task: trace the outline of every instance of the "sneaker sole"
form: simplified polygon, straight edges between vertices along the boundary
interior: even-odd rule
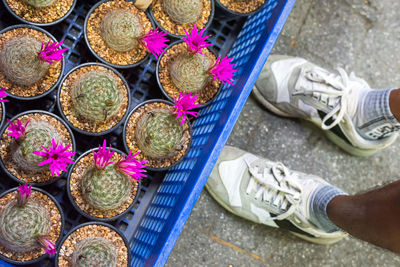
[[[355,147],[351,145],[345,140],[329,130],[322,130],[319,125],[314,122],[310,120],[306,120],[302,119],[305,121],[311,123],[313,127],[324,133],[327,137],[330,140],[342,149],[348,153],[354,156],[363,157],[368,157],[373,155],[382,149],[371,150],[361,149]],[[279,116],[290,118],[299,118],[292,115],[284,112],[276,107],[265,99],[259,91],[256,86],[253,88],[253,92],[258,101],[267,109],[273,113]]]
[[[309,242],[321,245],[328,245],[336,243],[343,239],[348,234],[345,234],[342,236],[335,238],[315,238],[297,233],[296,232],[288,231],[290,233],[300,238]],[[233,214],[237,216],[247,220],[255,223],[260,224],[260,223],[251,219],[245,217],[237,213],[233,210],[215,194],[213,192],[208,186],[207,182],[205,186],[205,187],[207,191],[213,198],[216,202],[228,211]],[[267,227],[271,227],[272,226],[264,225]]]

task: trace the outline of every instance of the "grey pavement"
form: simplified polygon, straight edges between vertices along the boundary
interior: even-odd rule
[[[400,0],[298,0],[272,53],[286,54],[304,57],[326,68],[333,69],[338,66],[354,72],[368,81],[373,88],[384,88],[400,86],[400,22],[399,18]],[[198,201],[168,261],[167,266],[334,266],[400,266],[400,256],[350,237],[339,243],[328,246],[314,245],[296,238],[287,232],[248,222],[229,213],[221,207],[204,191]],[[400,149],[400,140],[393,146],[369,158],[357,158],[346,154],[326,139],[321,132],[304,125],[300,121],[280,118],[264,110],[251,95],[227,143],[276,161],[281,161],[291,168],[323,177],[331,183],[352,194],[399,179],[400,173],[398,168]]]

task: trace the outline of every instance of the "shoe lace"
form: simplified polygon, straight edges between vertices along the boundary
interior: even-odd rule
[[[302,89],[292,95],[302,94],[307,95],[314,95],[314,93],[318,93],[326,95],[334,101],[331,102],[337,103],[323,119],[321,129],[328,130],[340,123],[346,114],[355,114],[357,107],[358,98],[354,96],[357,94],[359,87],[352,86],[351,81],[357,82],[361,84],[365,87],[369,87],[369,85],[363,80],[359,78],[352,72],[349,76],[343,68],[337,68],[339,75],[329,73],[322,69],[315,67],[305,72],[305,76],[308,80],[328,85],[331,87],[320,87],[309,89]],[[331,123],[327,124],[329,119],[333,119]],[[330,101],[327,101],[327,106],[328,104]]]
[[[269,220],[283,220],[294,214],[303,222],[307,222],[306,218],[297,211],[301,198],[301,192],[302,192],[300,184],[296,182],[296,180],[291,178],[291,171],[281,163],[275,163],[272,167],[266,166],[261,167],[257,165],[249,164],[246,160],[251,177],[245,192],[249,195],[254,194],[254,199],[259,200],[261,197],[261,200],[269,205],[271,205],[283,212],[274,217],[270,217]]]

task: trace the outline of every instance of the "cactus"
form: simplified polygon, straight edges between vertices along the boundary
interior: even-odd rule
[[[185,92],[190,92],[197,93],[203,89],[211,80],[211,78],[208,73],[211,63],[207,56],[200,54],[191,54],[187,52],[179,55],[174,59],[169,67],[170,76],[172,81],[176,87]]]
[[[40,8],[47,7],[53,4],[56,0],[22,0],[26,3],[36,8]]]
[[[50,215],[48,211],[43,204],[33,200],[28,200],[26,204],[22,206],[18,205],[17,200],[14,200],[6,205],[0,212],[0,243],[9,250],[17,252],[27,252],[39,247],[37,239],[40,236],[47,235],[50,231],[51,224]]]
[[[115,167],[115,164],[111,164],[103,170],[95,168],[91,168],[86,172],[82,181],[82,190],[83,196],[87,203],[93,207],[100,210],[110,210],[118,208],[127,200],[130,194],[132,183],[123,173],[118,171]]]
[[[103,122],[117,113],[121,106],[123,97],[122,92],[117,88],[118,83],[114,77],[106,72],[98,71],[91,71],[82,75],[75,83],[72,90],[72,98],[74,109],[78,115],[88,120],[96,122]]]
[[[41,42],[35,39],[26,36],[22,36],[13,39],[5,43],[0,54],[0,69],[8,80],[18,85],[29,86],[37,82],[45,76],[49,68],[50,64],[41,60],[38,55],[41,50]]]
[[[46,170],[47,166],[38,166],[39,163],[43,161],[43,157],[40,156],[33,153],[34,151],[41,150],[42,146],[47,147],[51,145],[53,137],[57,142],[62,139],[61,138],[58,132],[52,125],[47,122],[41,121],[42,122],[35,121],[31,121],[28,125],[26,129],[26,133],[22,140],[18,139],[13,148],[12,147],[13,153],[12,152],[13,161],[18,165],[24,170],[38,172]]]
[[[108,240],[104,238],[100,237],[88,237],[77,244],[72,256],[72,267],[117,267],[117,251],[114,245]]]
[[[185,24],[189,23],[193,24],[197,21],[201,14],[202,8],[203,8],[201,0],[163,0],[163,7],[165,11],[169,16],[172,20],[178,24]]]
[[[101,23],[101,35],[103,39],[109,47],[116,51],[121,52],[126,52],[131,50],[137,47],[139,43],[139,37],[142,35],[143,29],[138,18],[131,12],[127,10],[120,9],[114,10],[108,12],[105,16]]]
[[[137,145],[144,155],[153,158],[160,159],[174,156],[181,148],[179,147],[183,134],[183,128],[170,110],[164,109],[155,109],[143,115],[138,121],[135,134],[136,136]]]

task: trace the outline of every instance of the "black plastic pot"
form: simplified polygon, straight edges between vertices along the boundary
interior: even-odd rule
[[[133,64],[125,65],[119,65],[111,63],[102,58],[95,52],[91,46],[87,36],[87,26],[89,18],[93,11],[103,3],[111,1],[112,0],[103,0],[101,1],[100,1],[91,8],[88,13],[85,19],[84,28],[84,33],[85,41],[88,47],[91,52],[97,59],[103,63],[113,67],[113,68],[124,69],[132,68],[138,66],[147,60],[148,60],[150,55],[149,52],[147,54],[143,59]],[[152,19],[150,18],[148,13],[146,12],[145,12],[152,25],[152,28],[154,28],[154,24]],[[133,3],[135,2],[134,0]]]
[[[156,76],[157,82],[163,94],[169,101],[174,102],[174,100],[165,90],[160,80],[159,73],[160,63],[163,57],[166,53],[163,53],[159,58],[157,62],[156,69]],[[206,107],[213,102],[213,100],[217,98],[223,86],[222,82],[220,86],[218,89],[218,90],[214,96],[214,97],[197,109],[201,109],[205,107]],[[173,43],[165,49],[166,52],[172,47],[183,42],[185,42],[181,40]],[[208,47],[207,49],[211,52],[217,57],[218,56],[217,54],[212,48]]]
[[[34,187],[32,187],[31,190],[34,190],[42,193],[49,197],[55,204],[57,207],[59,211],[61,218],[61,228],[60,235],[57,240],[55,245],[58,246],[59,243],[60,245],[60,241],[64,233],[64,228],[65,224],[64,215],[63,211],[61,207],[54,197],[47,192],[42,189]],[[25,266],[31,264],[37,263],[48,257],[47,253],[43,255],[38,258],[28,261],[21,262],[10,259],[0,254],[0,259],[5,261],[11,264],[17,265],[21,265]],[[4,192],[0,195],[0,198],[11,192],[15,191],[19,188],[15,187],[17,188],[12,188]]]
[[[70,182],[71,176],[77,163],[84,157],[90,153],[94,151],[98,151],[98,148],[94,148],[82,154],[75,162],[69,170],[67,181],[67,191],[68,197],[74,208],[83,216],[89,219],[89,220],[105,222],[109,222],[114,221],[123,216],[131,210],[137,201],[141,188],[141,184],[140,180],[138,183],[138,187],[136,195],[131,204],[127,209],[118,215],[113,217],[107,218],[100,218],[92,216],[86,213],[81,209],[79,207],[74,200],[71,194]],[[116,152],[117,153],[122,154],[126,156],[126,153],[114,148],[111,148],[111,150]]]
[[[27,20],[19,16],[11,9],[6,0],[3,0],[3,3],[7,10],[16,18],[22,22],[28,24],[36,26],[42,26],[40,27],[47,26],[51,26],[61,22],[69,16],[73,10],[76,4],[77,0],[74,0],[69,11],[62,17],[59,19],[55,21],[47,23],[38,23]]]
[[[125,79],[118,71],[111,67],[104,64],[98,63],[85,63],[80,65],[79,65],[70,70],[63,78],[59,86],[57,93],[57,106],[59,110],[62,117],[65,121],[71,128],[79,133],[86,135],[93,136],[101,136],[109,133],[113,131],[117,128],[126,120],[131,102],[131,97],[128,83]],[[122,80],[125,85],[127,92],[128,99],[128,103],[126,111],[124,116],[123,117],[116,125],[109,129],[105,131],[101,132],[88,132],[74,126],[67,118],[62,109],[60,101],[60,96],[62,87],[65,80],[71,73],[78,69],[82,67],[88,66],[92,66],[91,65],[101,66],[106,68],[112,71]]]
[[[0,130],[2,127],[5,122],[6,114],[6,110],[4,102],[1,102],[2,113],[1,117],[0,126]]]
[[[148,10],[149,16],[150,16],[152,21],[154,21],[154,22],[158,28],[167,33],[168,33],[168,36],[171,37],[178,39],[185,36],[186,35],[180,35],[174,34],[166,30],[157,20],[154,15],[152,10],[152,6],[150,6]],[[210,16],[207,23],[204,28],[207,30],[211,24],[213,20],[215,12],[215,7],[214,0],[210,0],[211,2],[211,11]],[[200,30],[204,29],[202,28],[203,29],[198,29]]]
[[[171,105],[175,105],[169,101],[164,100],[160,99],[154,99],[152,100],[148,100],[143,102],[138,105],[130,112],[128,117],[124,125],[123,132],[123,143],[126,151],[129,153],[130,150],[127,144],[126,135],[126,131],[127,125],[133,113],[141,107],[145,106],[147,104],[158,102],[165,103]],[[186,156],[190,149],[192,142],[192,126],[190,122],[188,122],[189,126],[189,132],[190,138],[189,143],[184,155],[176,162],[167,167],[161,168],[153,168],[155,167],[146,166],[146,170],[147,169],[151,171],[165,171],[175,166],[181,162]]]
[[[269,1],[270,0],[265,0],[265,3],[257,9],[256,10],[249,13],[240,13],[229,9],[220,2],[220,0],[215,0],[217,11],[218,17],[225,17],[229,18],[236,17],[244,17],[252,15],[258,12],[264,7],[266,6]]]
[[[68,131],[71,137],[72,145],[72,151],[76,151],[76,142],[73,133],[66,123],[61,118],[54,114],[46,111],[40,110],[32,110],[24,112],[23,112],[13,117],[11,120],[12,121],[24,115],[34,113],[41,113],[54,117],[64,125]],[[2,158],[0,156],[0,166],[6,173],[9,177],[18,183],[26,183],[15,176],[6,168]],[[40,183],[29,183],[35,186],[44,186],[57,182],[63,175],[56,177],[53,179],[46,182]],[[4,123],[0,131],[0,137],[1,139],[3,135],[8,126],[9,125]],[[67,171],[71,167],[70,165],[67,167]]]
[[[55,84],[47,91],[42,94],[30,97],[24,97],[18,96],[8,93],[10,98],[13,98],[19,100],[35,100],[39,98],[43,97],[49,94],[57,87],[61,80],[65,69],[66,61],[64,56],[62,62],[61,72]],[[56,38],[48,32],[36,26],[23,24],[18,24],[20,25],[16,25],[8,27],[0,31],[0,36],[5,32],[18,28],[29,28],[34,29],[41,32],[45,34],[53,40],[53,42],[57,42]]]
[[[123,240],[126,247],[128,251],[128,262],[127,266],[131,266],[131,258],[130,247],[128,242],[126,238],[120,230],[109,224],[102,222],[89,222],[81,224],[75,227],[66,234],[66,235],[59,244],[55,258],[55,266],[59,266],[59,252],[62,246],[69,236],[74,232],[83,227],[90,225],[100,225],[105,226],[115,231]]]

